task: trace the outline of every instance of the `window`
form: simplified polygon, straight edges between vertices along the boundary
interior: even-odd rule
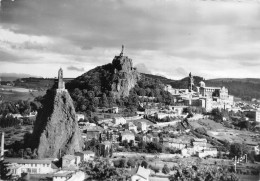
[[[35,168],[33,168],[32,171],[33,174],[36,174],[37,173],[37,169]]]

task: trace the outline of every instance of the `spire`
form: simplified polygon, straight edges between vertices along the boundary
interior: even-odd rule
[[[63,80],[63,71],[61,67],[58,72],[58,90],[65,90],[65,84]]]
[[[121,51],[120,56],[123,56],[124,46],[123,44],[122,47]]]

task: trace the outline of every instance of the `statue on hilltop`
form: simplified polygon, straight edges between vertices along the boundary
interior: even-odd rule
[[[122,47],[120,55],[122,57],[123,56],[124,46],[123,44]]]

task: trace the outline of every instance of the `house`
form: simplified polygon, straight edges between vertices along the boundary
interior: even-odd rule
[[[260,148],[258,144],[256,142],[255,144],[253,143],[249,144],[247,144],[248,149],[249,147],[249,152],[253,152],[255,155],[259,155],[260,153]]]
[[[82,162],[86,162],[90,160],[93,160],[95,156],[95,153],[92,151],[83,151],[79,152],[76,152],[75,155],[80,157],[80,161]]]
[[[151,134],[148,134],[143,136],[143,141],[146,142],[159,142],[160,140],[158,136],[155,136]]]
[[[84,120],[84,118],[85,118],[83,114],[76,114],[76,119],[77,121]]]
[[[167,117],[170,116],[166,113],[157,112],[159,113],[155,113],[155,117],[158,119],[162,119]]]
[[[201,158],[203,158],[208,156],[213,157],[217,157],[218,153],[217,149],[215,148],[208,148],[201,151],[202,152],[197,152],[197,156]]]
[[[112,107],[112,113],[118,114],[117,113],[119,112],[119,108],[117,107]]]
[[[113,123],[116,125],[122,124],[122,125],[126,124],[126,122],[125,118],[121,117],[117,117],[113,118]]]
[[[92,140],[93,138],[97,140],[99,139],[100,135],[100,134],[103,130],[103,128],[96,126],[94,127],[90,127],[85,129],[84,132],[85,134],[86,132],[86,136],[88,140]]]
[[[195,141],[192,142],[195,153],[197,151],[200,151],[207,148],[207,140],[204,138],[201,139],[197,138],[192,139]]]
[[[69,180],[73,175],[74,173],[74,171],[69,171],[61,170],[53,174],[53,181],[65,181]]]
[[[53,173],[57,168],[56,166],[52,164],[52,160],[46,159],[30,159],[12,158],[6,158],[5,161],[10,164],[8,166],[13,176],[18,176],[20,177],[22,173],[37,174],[44,174]]]
[[[135,136],[134,133],[133,133],[130,131],[123,131],[125,132],[121,132],[121,141],[123,142],[125,139],[129,144],[130,142],[135,140]]]
[[[133,132],[137,133],[137,128],[136,124],[135,126],[133,122],[129,122],[128,124],[127,122],[127,129],[130,131],[135,131]]]
[[[69,155],[64,155],[62,158],[62,168],[66,168],[78,166],[78,165],[80,162],[80,158],[79,156]]]
[[[203,150],[207,148],[207,143],[205,142],[195,142],[195,141],[191,144],[193,144],[194,151],[199,151]]]
[[[84,181],[86,177],[85,173],[81,171],[71,171],[61,170],[53,174],[53,181]]]
[[[139,166],[137,171],[133,176],[132,174],[131,181],[149,181],[150,170],[148,169],[143,168],[145,167]]]
[[[165,147],[172,148],[181,149],[179,150],[186,148],[189,143],[188,141],[182,140],[171,138],[163,138],[163,144]]]
[[[147,131],[147,123],[145,122],[138,122],[137,125],[137,129],[144,132]]]

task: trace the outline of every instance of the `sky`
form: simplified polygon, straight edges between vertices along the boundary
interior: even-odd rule
[[[114,56],[120,53],[122,43],[125,48],[124,54],[133,60],[133,64],[141,72],[159,75],[174,79],[180,79],[187,76],[190,71],[194,75],[201,76],[207,79],[214,78],[260,78],[260,0],[0,0],[0,73],[20,73],[46,77],[57,77],[58,68],[63,67],[65,77],[76,77],[93,68],[112,62]]]

